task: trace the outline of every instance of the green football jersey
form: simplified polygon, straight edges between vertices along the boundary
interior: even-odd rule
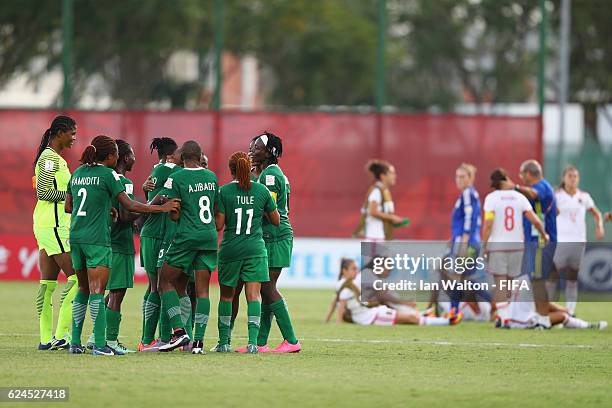
[[[133,234],[133,222],[123,222],[117,219],[117,222],[111,224],[111,245],[113,253],[118,253],[132,255],[135,253]],[[119,174],[120,180],[125,189],[126,194],[132,199],[134,198],[134,187],[133,182],[121,174]],[[113,200],[113,207],[119,211],[120,204],[116,196]]]
[[[151,176],[152,179],[155,184],[155,188],[151,191],[147,193],[147,201],[151,200],[162,191],[164,185],[168,177],[173,173],[181,169],[181,167],[173,163],[159,163],[154,166]],[[167,215],[163,213],[155,213],[149,215],[142,228],[140,233],[141,237],[146,237],[161,238],[164,234],[165,219],[167,218]]]
[[[176,245],[182,249],[205,250],[216,250],[218,246],[218,235],[216,229],[214,211],[219,189],[216,175],[212,171],[202,168],[184,168],[174,173],[166,180],[162,193],[170,198],[177,198],[181,200],[181,210],[172,245]]]
[[[238,183],[234,181],[221,187],[219,193],[218,212],[225,214],[225,226],[219,252],[219,262],[229,262],[251,258],[268,256],[263,238],[262,221],[264,214],[274,210],[276,205],[269,191],[259,183],[251,183],[250,191],[245,191],[239,187]]]
[[[119,175],[112,169],[100,164],[95,165],[82,165],[73,173],[67,188],[67,194],[71,195],[73,200],[70,234],[70,243],[91,244],[106,246],[111,246],[110,234],[111,217],[110,213],[112,204],[117,195],[125,190]]]
[[[33,222],[34,228],[62,227],[67,229],[70,225],[70,214],[64,212],[64,205],[67,186],[71,176],[67,163],[61,156],[50,147],[47,147],[41,154],[36,163],[35,169],[35,183],[38,201],[37,201],[33,216]]]
[[[280,218],[280,226],[273,226],[266,218],[263,222],[263,237],[266,242],[273,242],[293,237],[293,231],[288,217],[289,213],[289,191],[290,193],[289,181],[277,164],[272,164],[265,168],[259,176],[259,183],[267,187],[276,203]]]

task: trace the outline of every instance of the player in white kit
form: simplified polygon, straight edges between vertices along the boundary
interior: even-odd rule
[[[546,236],[543,223],[536,215],[531,205],[525,196],[513,190],[501,190],[502,182],[508,179],[506,171],[500,168],[493,171],[490,177],[492,186],[495,190],[486,196],[484,203],[484,210],[485,214],[483,228],[482,252],[488,255],[488,272],[494,276],[496,286],[493,296],[498,316],[502,319],[506,318],[510,297],[510,290],[499,290],[501,280],[516,279],[521,273],[522,261],[524,246],[523,217],[525,217],[532,223],[542,236]]]
[[[343,258],[341,262],[340,272],[335,295],[326,318],[328,323],[337,308],[337,323],[346,322],[361,325],[376,325],[389,326],[397,324],[414,324],[424,326],[440,326],[455,325],[461,322],[463,316],[459,314],[449,318],[422,316],[416,309],[402,308],[403,310],[394,309],[384,304],[369,307],[361,302],[361,276],[356,263],[353,259]]]
[[[586,242],[586,212],[592,213],[595,221],[595,237],[599,240],[604,238],[603,218],[590,195],[578,188],[580,177],[579,172],[575,166],[569,165],[564,169],[560,187],[555,193],[558,208],[557,223],[558,246],[555,254],[554,261],[557,272],[551,276],[551,280],[547,283],[548,287],[549,297],[553,298],[559,276],[563,271],[565,275],[565,294],[566,306],[570,314],[575,314],[576,305],[578,294],[578,285],[577,280],[581,262],[584,254]]]
[[[531,284],[528,275],[522,275],[517,279],[522,282],[525,281],[531,290],[519,290],[513,291],[507,318],[496,320],[496,327],[519,329],[529,329],[542,328],[538,324],[538,318],[533,300],[533,295],[531,289]],[[560,306],[550,301],[549,306],[549,314],[551,325],[562,325],[562,327],[572,329],[597,329],[601,330],[605,329],[608,325],[607,321],[588,322],[578,318],[571,316],[567,309]]]

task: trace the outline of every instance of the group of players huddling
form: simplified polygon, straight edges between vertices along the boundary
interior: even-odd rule
[[[167,352],[178,348],[204,355],[204,337],[210,314],[209,284],[212,271],[217,269],[220,289],[218,312],[219,338],[213,352],[231,352],[231,336],[243,286],[247,300],[248,343],[235,351],[249,353],[268,352],[285,353],[300,352],[301,346],[295,335],[286,303],[275,286],[282,270],[290,264],[294,233],[289,222],[289,183],[278,164],[283,151],[281,139],[268,131],[251,139],[248,152],[236,152],[230,156],[228,166],[233,181],[220,187],[214,173],[206,168],[208,161],[197,141],[187,141],[180,148],[171,138],[155,138],[150,147],[158,152],[159,160],[142,186],[148,201],[144,204],[134,200],[134,185],[126,176],[135,162],[134,151],[127,142],[102,135],[95,137],[82,153],[80,166],[71,174],[61,153],[76,141],[76,122],[68,116],[57,116],[44,134],[35,162],[35,185],[38,200],[34,214],[34,232],[39,245],[41,278],[37,301],[40,325],[39,350],[68,349],[70,353],[83,354],[90,347],[93,355],[120,355],[132,352],[118,341],[122,302],[127,289],[133,287],[135,249],[133,240],[134,224],[142,221],[142,214],[149,214],[141,228],[140,259],[150,281],[143,300],[142,336],[138,349],[142,352]],[[60,269],[69,277],[62,295],[57,330],[52,334],[53,321],[52,296]],[[273,350],[267,346],[273,317],[277,322],[284,340]],[[93,332],[85,347],[80,339],[88,305],[93,324]],[[223,239],[218,242],[218,231],[223,231]]]
[[[440,301],[440,291],[432,291],[430,304],[424,313],[418,312],[416,302],[404,299],[395,292],[386,290],[375,291],[367,285],[361,285],[363,274],[373,274],[367,265],[359,272],[356,262],[350,259],[342,259],[336,293],[327,316],[327,322],[337,308],[337,322],[343,321],[364,325],[416,324],[421,325],[454,325],[463,320],[495,321],[497,327],[550,329],[554,324],[569,328],[593,328],[604,329],[608,324],[604,321],[590,323],[575,317],[578,292],[577,277],[585,250],[586,236],[585,216],[588,211],[595,217],[595,238],[604,239],[603,222],[612,219],[610,212],[602,216],[589,194],[579,189],[579,172],[575,166],[567,166],[563,172],[561,185],[556,191],[543,176],[541,165],[536,160],[527,160],[520,166],[519,173],[522,184],[514,183],[503,168],[495,169],[490,176],[490,185],[493,191],[486,196],[484,203],[484,223],[482,222],[480,198],[474,186],[476,167],[463,162],[456,170],[455,181],[460,194],[453,208],[451,219],[450,257],[487,257],[486,269],[497,283],[492,293],[482,289],[470,291],[450,290],[446,292],[449,301]],[[383,242],[392,239],[392,228],[401,225],[402,218],[395,215],[390,190],[396,179],[395,169],[389,162],[374,160],[368,163],[367,169],[374,175],[375,181],[368,191],[363,209],[362,235],[367,242]],[[451,271],[431,271],[447,279],[478,281],[481,277],[473,270],[459,275]],[[551,302],[555,295],[561,272],[564,276],[566,308]],[[516,285],[515,290],[503,289],[502,283],[513,279],[526,282],[529,289]],[[360,302],[362,297],[371,300],[367,306]]]

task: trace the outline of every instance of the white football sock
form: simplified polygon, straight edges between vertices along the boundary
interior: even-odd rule
[[[450,324],[448,318],[438,317],[431,317],[421,316],[420,320],[419,321],[419,325],[424,326],[445,326]]]
[[[583,320],[578,318],[572,317],[568,315],[565,321],[564,322],[564,327],[568,328],[572,328],[583,329],[589,328],[590,324],[587,322]]]
[[[565,291],[566,306],[570,314],[573,315],[575,314],[576,305],[578,294],[578,281],[569,281],[569,280],[564,283],[566,284]]]

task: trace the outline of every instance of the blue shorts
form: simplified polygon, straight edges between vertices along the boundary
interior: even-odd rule
[[[536,241],[534,242],[525,242],[524,251],[522,270],[523,274],[527,274],[530,278],[535,280],[540,279],[548,279],[554,267],[554,256],[557,244],[556,242],[550,242],[543,246]]]

